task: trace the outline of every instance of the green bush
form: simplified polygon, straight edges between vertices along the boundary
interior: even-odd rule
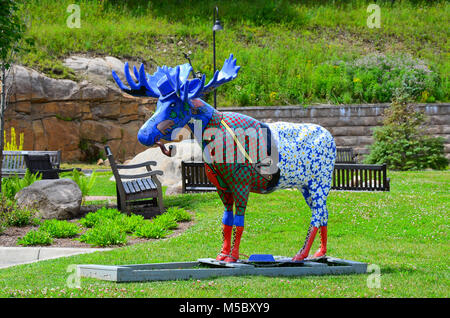
[[[342,89],[341,94],[344,89],[352,93],[352,100],[360,102],[376,103],[383,102],[389,102],[400,99],[404,100],[426,102],[433,102],[437,99],[443,98],[438,75],[422,60],[414,58],[408,54],[387,55],[380,53],[373,53],[346,63],[337,63],[338,67],[345,69],[343,82],[351,83]]]
[[[166,227],[163,227],[161,223],[157,223],[153,221],[145,221],[136,228],[134,232],[134,235],[138,237],[145,238],[150,238],[157,239],[166,237],[170,232],[169,231]]]
[[[139,225],[141,225],[144,221],[144,217],[140,215],[136,215],[134,214],[129,215],[121,214],[121,215],[112,220],[125,232],[128,233],[133,233]]]
[[[182,208],[174,207],[169,207],[165,214],[168,215],[172,215],[178,223],[179,222],[183,222],[190,221],[192,218],[191,214],[190,214]]]
[[[36,225],[40,222],[39,221],[36,217],[36,211],[30,209],[24,208],[18,208],[16,204],[13,204],[10,210],[5,213],[6,224],[9,226],[14,226],[21,227],[29,225]]]
[[[112,220],[118,217],[122,217],[122,213],[116,209],[106,208],[107,207],[102,207],[102,208],[94,212],[90,212],[84,217],[79,220],[79,223],[84,226],[90,228],[101,222],[105,220]]]
[[[117,223],[112,220],[103,220],[101,223],[97,224],[92,228],[88,230],[80,236],[79,241],[87,243],[96,246],[104,247],[105,246],[119,245],[123,245],[127,243],[127,235],[123,230]]]
[[[69,222],[65,220],[57,220],[53,219],[51,220],[45,220],[42,224],[39,229],[46,232],[50,234],[51,237],[56,238],[61,238],[74,237],[81,231],[77,224]]]
[[[178,226],[175,215],[165,213],[163,214],[158,216],[154,218],[153,222],[158,225],[166,229],[174,229]]]
[[[444,142],[443,138],[430,136],[426,134],[423,125],[425,121],[425,114],[415,111],[413,107],[404,102],[394,102],[385,112],[385,117],[383,121],[383,126],[375,129],[373,134],[374,142],[370,147],[370,153],[365,160],[366,163],[373,164],[387,164],[390,169],[399,170],[420,170],[428,168],[437,169],[445,169],[449,163],[444,154]]]
[[[30,230],[30,231],[26,233],[24,237],[18,239],[17,244],[25,246],[40,245],[50,245],[53,241],[49,233],[39,230]]]

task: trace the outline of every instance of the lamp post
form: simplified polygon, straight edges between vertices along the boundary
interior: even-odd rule
[[[216,6],[214,10],[213,16],[214,24],[212,29],[213,31],[213,72],[217,71],[216,70],[216,58],[215,39],[215,32],[223,30],[223,28],[219,19],[218,11],[218,7]],[[215,110],[217,108],[217,104],[216,89],[214,89],[214,106]]]

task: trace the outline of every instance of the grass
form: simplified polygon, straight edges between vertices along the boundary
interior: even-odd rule
[[[387,81],[377,82],[372,71],[362,70],[355,76],[344,67],[337,67],[374,53],[393,54],[408,54],[417,59],[423,59],[436,76],[410,98],[416,101],[428,102],[449,101],[448,19],[450,6],[447,1],[379,1],[381,12],[381,27],[370,29],[367,25],[367,6],[374,1],[355,0],[349,1],[304,1],[300,4],[294,1],[235,1],[219,2],[220,15],[225,31],[217,33],[217,60],[219,66],[233,52],[242,68],[237,79],[218,90],[219,105],[285,105],[294,104],[383,102],[391,98],[391,93],[385,94],[385,88],[392,91],[392,87],[378,87]],[[79,1],[81,28],[68,28],[66,22],[70,13],[65,12],[71,0],[56,1],[39,0],[23,2],[22,10],[24,15],[29,15],[32,21],[26,35],[35,42],[20,58],[20,62],[44,72],[52,77],[82,80],[62,64],[63,58],[73,54],[86,54],[94,56],[112,55],[122,59],[146,63],[148,72],[154,71],[159,64],[172,66],[186,62],[181,53],[191,51],[195,69],[204,72],[210,79],[212,75],[212,52],[211,17],[216,1],[146,1],[136,0],[124,2],[114,1]],[[408,72],[403,72],[393,83],[398,86]],[[211,103],[212,95],[206,100]]]
[[[219,251],[221,244],[221,220],[223,207],[216,193],[183,195],[164,198],[167,207],[180,207],[194,212],[195,224],[180,236],[119,248],[109,251],[39,262],[0,270],[0,297],[267,297],[449,297],[450,284],[448,266],[450,260],[448,232],[449,227],[450,195],[448,191],[450,184],[449,171],[390,172],[391,192],[385,193],[341,192],[333,191],[329,197],[329,256],[377,264],[381,270],[381,288],[367,288],[368,275],[351,275],[295,278],[241,277],[227,277],[196,281],[156,282],[119,284],[83,278],[79,289],[66,287],[67,267],[72,264],[137,264],[159,262],[188,261],[203,257],[214,257]],[[309,221],[310,213],[299,192],[286,190],[267,195],[251,194],[246,215],[246,226],[240,250],[246,254],[267,253],[290,256],[295,254],[302,244]],[[312,248],[317,249],[319,239]]]

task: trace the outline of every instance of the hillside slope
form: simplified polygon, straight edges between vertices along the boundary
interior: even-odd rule
[[[367,103],[388,102],[395,96],[405,96],[411,100],[421,102],[449,101],[449,27],[450,5],[445,1],[422,2],[418,1],[376,1],[380,6],[380,28],[368,28],[367,20],[371,13],[367,11],[369,1],[303,1],[301,5],[293,1],[265,1],[261,0],[205,1],[78,1],[80,12],[80,28],[70,28],[67,23],[74,12],[67,9],[73,0],[52,1],[48,0],[37,0],[22,2],[23,16],[30,16],[27,37],[34,39],[34,44],[19,57],[19,62],[57,78],[79,79],[76,74],[62,64],[63,59],[74,54],[97,56],[113,55],[121,59],[145,62],[148,72],[153,72],[158,64],[172,66],[186,62],[181,53],[191,51],[194,68],[206,74],[209,79],[212,75],[212,19],[213,7],[217,2],[224,30],[217,33],[217,55],[218,67],[233,52],[242,68],[236,81],[220,88],[218,92],[219,105],[282,105],[324,103]]]

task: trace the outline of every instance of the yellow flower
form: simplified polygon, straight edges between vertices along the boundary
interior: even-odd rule
[[[277,95],[277,93],[275,92],[271,92],[269,95],[270,100],[273,101],[276,99]]]
[[[355,83],[361,82],[361,79],[357,78],[354,78],[353,81]]]

